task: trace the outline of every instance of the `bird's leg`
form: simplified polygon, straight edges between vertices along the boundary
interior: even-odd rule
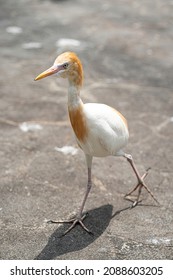
[[[130,192],[125,195],[125,196],[129,196],[135,191],[136,191],[140,184],[139,182],[136,186],[135,184],[135,186]],[[146,171],[141,177],[142,181],[148,174],[148,172],[150,168],[149,167]]]
[[[84,225],[83,220],[86,218],[87,214],[83,214],[84,207],[88,196],[92,186],[91,177],[91,168],[88,168],[88,180],[87,187],[82,204],[77,215],[73,218],[69,220],[61,221],[48,221],[51,223],[72,223],[72,225],[63,233],[63,237],[65,235],[73,229],[76,225],[76,224],[80,224],[83,229],[89,233],[91,233],[91,231]]]
[[[159,204],[159,203],[150,190],[146,185],[144,182],[144,178],[148,175],[148,171],[149,169],[145,172],[143,176],[140,176],[140,175],[133,160],[132,156],[128,154],[124,154],[124,156],[130,164],[137,178],[138,182],[136,186],[127,194],[124,196],[126,197],[130,195],[136,190],[138,189],[138,194],[136,200],[133,202],[132,207],[134,207],[138,204],[140,195],[141,193],[142,187],[144,187],[155,201]]]

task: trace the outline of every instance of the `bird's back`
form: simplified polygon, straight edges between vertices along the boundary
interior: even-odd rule
[[[80,146],[86,154],[93,156],[99,157],[111,155],[116,155],[120,154],[123,147],[127,144],[129,135],[128,130],[126,119],[117,111],[111,107],[104,104],[92,103],[86,103],[83,107],[83,113],[85,117],[86,126],[88,127],[88,132],[85,141],[78,142]]]

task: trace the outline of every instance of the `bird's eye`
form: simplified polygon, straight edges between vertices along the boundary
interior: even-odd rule
[[[64,63],[63,66],[64,69],[67,69],[68,67],[68,63]]]

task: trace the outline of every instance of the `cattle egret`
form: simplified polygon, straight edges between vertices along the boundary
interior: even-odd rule
[[[78,144],[83,151],[85,155],[88,172],[88,181],[86,191],[80,208],[75,218],[68,221],[59,222],[57,221],[50,221],[57,223],[72,223],[70,227],[66,230],[64,234],[70,231],[78,222],[88,233],[92,232],[84,225],[83,221],[86,216],[83,212],[86,201],[92,186],[91,173],[92,161],[93,157],[120,156],[124,156],[130,164],[137,178],[137,184],[134,189],[125,196],[131,195],[136,190],[138,190],[137,198],[133,202],[132,207],[135,207],[138,203],[142,187],[144,187],[156,202],[158,202],[150,190],[145,183],[144,180],[148,172],[147,172],[141,177],[138,171],[131,155],[125,153],[123,149],[127,144],[129,136],[127,122],[122,114],[108,105],[95,103],[83,103],[80,96],[80,91],[83,80],[83,70],[81,62],[75,53],[71,52],[66,52],[59,55],[56,59],[54,63],[50,68],[43,72],[34,79],[36,81],[51,75],[55,74],[63,78],[68,78],[68,109],[70,121]]]

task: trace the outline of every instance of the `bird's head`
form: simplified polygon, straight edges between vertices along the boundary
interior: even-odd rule
[[[75,53],[71,52],[67,52],[60,54],[56,59],[53,65],[49,68],[40,74],[35,78],[35,81],[39,80],[48,76],[55,74],[63,78],[68,78],[70,84],[73,84],[77,86],[81,86],[82,84],[83,76],[83,72],[82,65],[79,59]]]

